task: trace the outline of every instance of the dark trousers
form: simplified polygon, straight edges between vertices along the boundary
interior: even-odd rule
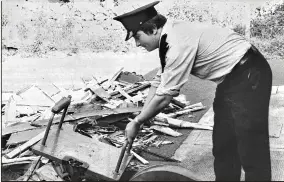
[[[245,181],[271,180],[271,166],[269,144],[268,117],[269,115],[269,105],[272,82],[272,73],[269,64],[259,51],[253,45],[244,58],[247,60],[244,64],[235,66],[232,72],[226,76],[225,80],[217,86],[216,93],[213,105],[213,109],[215,114],[214,118],[213,141],[214,169],[216,177],[216,181],[225,180],[230,180],[239,181],[241,174],[241,167],[243,167],[245,174]]]

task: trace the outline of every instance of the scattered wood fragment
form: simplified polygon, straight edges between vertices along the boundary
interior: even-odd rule
[[[191,105],[184,108],[183,110],[168,114],[166,115],[169,117],[173,118],[179,116],[179,115],[188,114],[195,111],[201,110],[207,108],[201,104],[203,103],[196,103],[198,104]]]
[[[60,91],[61,90],[57,88],[59,87],[57,87],[52,83],[51,82],[49,83],[39,84],[38,87],[40,89],[49,96],[51,97],[59,93]]]
[[[168,127],[162,126],[154,125],[150,127],[152,129],[166,134],[174,137],[177,137],[182,135],[182,133],[180,133],[176,131],[175,131],[172,129]]]
[[[21,118],[21,122],[28,122],[32,123],[33,122],[41,117],[41,113],[36,113],[38,114],[35,114],[31,116],[26,116]]]
[[[214,123],[214,114],[213,107],[209,108],[208,110],[202,117],[199,121],[198,123],[201,124],[211,126],[213,127]]]
[[[34,85],[29,88],[25,90],[20,91],[17,95],[18,95],[23,99],[19,101],[18,102],[19,105],[28,105],[45,106],[53,106],[55,102],[54,101],[51,97],[50,97],[44,92],[36,86]]]
[[[176,97],[174,97],[174,99],[186,105],[187,106],[190,104],[190,103],[191,102],[186,100],[186,95],[182,94],[180,94]]]
[[[151,86],[151,83],[149,82],[142,84],[136,87],[132,88],[128,90],[126,90],[124,91],[128,94],[130,94],[137,91],[145,89]],[[109,94],[113,97],[117,97],[118,98],[122,96],[118,91],[116,91]]]
[[[36,170],[35,172],[42,180],[47,181],[62,181],[64,180],[60,178],[50,163],[47,163],[47,164]]]
[[[172,103],[180,107],[181,108],[187,107],[186,106],[186,104],[182,103],[174,98],[171,100],[171,104]]]
[[[117,89],[122,96],[123,96],[134,103],[138,102],[129,95],[118,85],[117,84]]]
[[[107,85],[106,88],[107,89],[112,86],[113,83],[121,73],[124,68],[125,67],[121,67],[109,80]]]
[[[4,123],[3,122],[2,125],[4,124],[4,127],[5,127],[11,122],[17,121],[16,120],[17,113],[16,104],[17,104],[15,99],[14,98],[13,94],[9,99],[8,102],[5,107],[5,114],[3,118]]]
[[[23,181],[29,181],[30,178],[34,171],[35,170],[39,167],[40,162],[41,158],[41,156],[38,156],[36,160],[34,160],[29,168],[26,172],[22,177],[23,177]]]
[[[16,157],[20,158],[23,157],[33,156],[34,154],[31,150],[27,150],[25,152],[18,154],[20,155]]]
[[[184,109],[192,109],[198,107],[196,108],[202,107],[206,107],[200,102],[198,103],[186,106]]]
[[[102,99],[107,102],[109,102],[109,98],[112,97],[108,94],[109,93],[105,91],[101,86],[96,83],[94,84],[89,84],[88,87],[89,85],[88,89],[92,90],[90,91],[92,92]]]
[[[16,165],[18,167],[23,166],[22,170],[23,169],[27,169],[26,165],[30,164],[31,162],[31,160],[27,160],[23,161],[13,162],[7,163],[3,163],[2,161],[2,167],[1,165],[3,171],[3,168],[9,167],[8,168],[12,166],[13,166],[13,169]]]
[[[98,124],[99,123],[102,123],[111,124],[116,122],[127,118],[133,114],[131,113],[123,113],[119,114],[114,114],[100,118],[97,119]]]
[[[23,143],[31,139],[46,129],[44,128],[34,128],[36,129],[28,130],[24,131],[15,133],[12,134],[7,142],[6,146],[9,145],[15,145]]]
[[[78,113],[73,114],[72,116],[66,115],[64,121],[64,122],[69,121],[73,121],[79,119],[81,119],[87,117],[96,117],[94,116],[100,117],[104,115],[118,114],[125,113],[131,113],[138,112],[142,110],[142,107],[130,107],[128,108],[118,108],[110,110],[94,110]],[[38,120],[34,122],[34,124],[40,126],[47,125],[47,124],[49,120],[47,119],[43,120]],[[57,117],[55,117],[52,124],[59,123],[61,116]]]
[[[13,92],[6,92],[2,90],[2,100],[1,104],[4,105],[6,105],[8,102],[10,98],[13,94]]]
[[[175,143],[172,141],[162,141],[161,145],[166,145]]]
[[[133,151],[131,149],[130,153],[134,155],[134,158],[135,156],[137,160],[138,159],[141,163],[145,164],[149,164],[149,162],[139,155]]]
[[[13,158],[26,150],[30,147],[35,144],[43,138],[45,131],[42,132],[36,136],[29,140],[29,141],[18,147],[9,153],[5,155],[6,157],[10,159]]]
[[[213,127],[212,126],[204,125],[197,123],[193,123],[186,121],[181,120],[168,117],[166,114],[160,113],[154,118],[159,118],[166,119],[168,124],[169,124],[170,127],[185,128],[203,129],[206,130],[213,130]]]
[[[152,136],[146,140],[145,140],[142,142],[146,144],[146,145],[150,144],[154,142],[154,139],[155,141],[158,136],[156,135],[154,135]]]
[[[4,156],[2,156],[2,161],[3,165],[5,162],[5,164],[18,162],[29,161],[37,160],[38,158],[34,156],[27,157],[23,157],[19,158],[10,159]]]
[[[19,123],[16,125],[11,126],[7,126],[7,127],[2,129],[2,136],[7,135],[13,133],[24,131],[34,129],[37,127],[32,126],[28,123]]]
[[[99,104],[82,103],[74,104],[73,104],[72,101],[69,107],[68,106],[68,111],[66,112],[71,113],[79,113],[87,111],[102,110],[102,106]]]
[[[156,121],[155,120],[151,123],[155,125],[165,126],[169,126],[169,124],[164,122]]]

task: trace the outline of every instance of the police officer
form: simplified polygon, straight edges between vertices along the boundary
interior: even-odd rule
[[[188,81],[190,73],[202,79],[210,80],[217,83],[217,85],[213,107],[214,113],[213,144],[214,168],[216,180],[240,180],[241,170],[241,166],[245,170],[245,180],[271,180],[271,166],[269,144],[268,121],[269,105],[272,82],[272,73],[269,64],[261,53],[249,42],[244,37],[229,29],[211,25],[181,21],[169,21],[162,15],[157,13],[154,7],[160,1],[156,1],[135,10],[116,17],[114,19],[121,22],[127,31],[126,41],[133,37],[137,46],[143,47],[148,51],[152,51],[158,48],[161,66],[153,81],[147,98],[144,106],[140,114],[126,126],[126,136],[128,141],[132,143],[138,132],[141,125],[146,121],[152,118],[170,103],[171,99],[179,94],[181,87]]]

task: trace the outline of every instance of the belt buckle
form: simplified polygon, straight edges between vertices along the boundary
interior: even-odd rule
[[[239,62],[239,64],[240,66],[244,64],[247,60],[247,58],[243,59],[242,58]]]

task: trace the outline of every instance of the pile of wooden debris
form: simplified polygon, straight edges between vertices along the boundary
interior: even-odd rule
[[[120,69],[112,78],[105,80],[99,80],[94,77],[90,78],[82,78],[85,88],[68,90],[60,88],[53,84],[42,86],[32,85],[15,93],[3,93],[2,112],[2,167],[6,168],[16,165],[28,165],[28,170],[18,180],[56,180],[62,180],[55,171],[50,160],[44,157],[35,155],[30,148],[44,137],[45,130],[51,114],[51,109],[62,97],[66,97],[70,95],[72,99],[65,116],[64,123],[72,124],[77,132],[87,137],[97,139],[100,141],[119,148],[122,146],[125,140],[124,130],[127,123],[137,115],[141,110],[147,96],[150,85],[150,81],[146,81],[143,77],[134,73],[124,72]],[[188,115],[188,117],[193,117],[192,112],[201,110],[205,108],[201,103],[191,104],[186,100],[184,94],[174,98],[167,108],[161,113],[143,125],[134,142],[132,152],[136,159],[145,165],[149,162],[137,154],[142,151],[164,158],[166,157],[156,154],[146,149],[150,146],[155,147],[172,144],[174,141],[162,140],[160,136],[167,135],[178,137],[182,135],[176,128],[190,128],[212,130],[212,126],[195,123],[176,119],[179,115]],[[52,124],[57,126],[61,117],[60,113],[55,115]]]

